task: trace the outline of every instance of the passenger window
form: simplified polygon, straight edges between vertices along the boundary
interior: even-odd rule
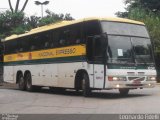
[[[8,54],[16,53],[18,49],[16,48],[18,48],[17,41],[18,40],[9,40],[11,41],[6,41],[5,44],[5,53]]]
[[[71,45],[77,44],[80,44],[82,41],[82,31],[81,33],[82,26],[79,25],[81,24],[75,24],[77,25],[73,25],[72,24],[71,29],[70,35],[69,42]]]
[[[98,21],[89,21],[85,23],[85,32],[86,36],[91,36],[100,35],[101,33],[100,25]]]
[[[61,46],[60,45],[59,42],[60,32],[58,28],[57,30],[53,30],[51,33],[51,43],[50,43],[52,48],[57,47]]]

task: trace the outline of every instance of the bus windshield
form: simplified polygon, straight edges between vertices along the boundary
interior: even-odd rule
[[[138,38],[132,37],[132,42],[134,51],[135,57],[136,62],[141,63],[145,63],[143,62],[148,63],[152,63],[153,61],[152,56],[152,52],[151,43],[150,39],[144,38]]]
[[[109,22],[104,22],[103,20],[102,25],[103,32],[104,32],[108,34],[108,49],[107,53],[109,58],[108,59],[108,63],[125,63],[123,64],[130,63],[141,63],[139,64],[153,63],[152,51],[151,44],[148,33],[145,27],[146,26],[130,24],[125,23]]]
[[[103,21],[101,22],[103,31],[107,33],[107,34],[116,35],[132,36],[145,37],[149,38],[148,32],[147,31],[144,25],[131,24],[127,23],[110,22],[109,22]]]

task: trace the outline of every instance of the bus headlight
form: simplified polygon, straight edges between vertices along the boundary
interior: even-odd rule
[[[148,76],[147,81],[155,81],[156,79],[156,77],[155,77],[151,76],[153,77],[149,77]]]
[[[108,80],[111,81],[126,81],[127,80],[126,77],[114,76],[108,76]]]

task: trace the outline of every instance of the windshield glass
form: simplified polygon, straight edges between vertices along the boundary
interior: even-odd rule
[[[108,37],[108,50],[107,48],[108,63],[141,63],[139,64],[153,63],[153,59],[151,43],[148,33],[145,27],[146,26],[133,24],[124,23],[110,22],[102,21],[102,29],[104,33],[107,33]]]
[[[108,44],[109,42],[108,51],[108,55],[106,55],[110,57],[109,58],[108,62],[114,63],[119,62],[123,63],[124,62],[131,62],[132,60],[132,53],[131,48],[132,48],[131,44],[130,39],[129,37],[117,36],[108,36]]]
[[[141,63],[145,63],[143,62],[147,63],[151,63],[153,61],[152,58],[152,52],[150,39],[142,38],[137,38],[133,37],[132,39],[131,37],[134,49],[135,56],[136,62]]]
[[[116,35],[133,36],[149,37],[148,33],[145,27],[146,26],[133,24],[124,23],[114,22],[109,22],[103,21],[101,22],[103,31],[107,33],[108,34]]]

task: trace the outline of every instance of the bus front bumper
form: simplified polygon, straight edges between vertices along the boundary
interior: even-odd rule
[[[131,89],[144,88],[152,88],[156,86],[156,81],[148,81],[136,82],[132,81],[134,82],[126,81],[108,81],[105,87],[106,88],[112,89],[127,88]]]

